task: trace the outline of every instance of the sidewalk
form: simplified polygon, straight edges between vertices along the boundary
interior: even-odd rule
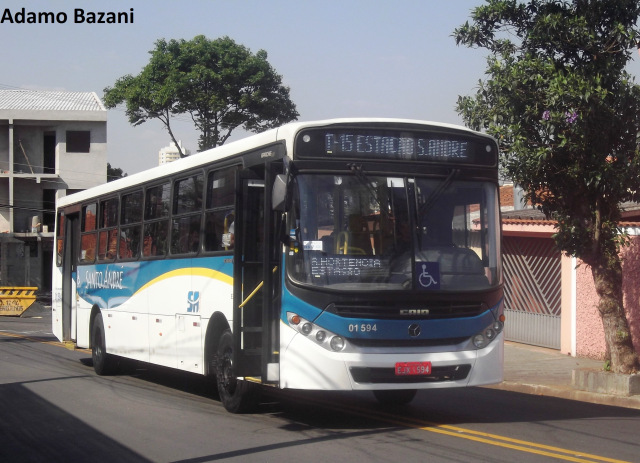
[[[572,386],[572,372],[576,369],[586,369],[601,370],[603,366],[603,361],[584,358],[571,357],[554,350],[506,341],[505,346],[504,375],[503,383],[490,387],[503,390],[582,401],[597,404],[640,409],[640,395],[624,396],[596,393],[578,390]]]

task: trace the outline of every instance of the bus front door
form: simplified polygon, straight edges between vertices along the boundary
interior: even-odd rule
[[[253,171],[241,171],[237,180],[238,190],[236,209],[234,268],[234,312],[233,316],[234,350],[234,365],[238,377],[260,378],[261,383],[278,381],[278,346],[279,294],[278,287],[279,275],[278,268],[281,257],[281,243],[277,234],[278,226],[277,215],[271,210],[271,195],[267,193],[279,166],[267,164],[264,173],[264,178],[259,178]]]
[[[241,172],[239,182],[240,190],[237,199],[235,226],[234,283],[234,317],[233,322],[234,344],[234,364],[237,376],[248,377],[261,377],[262,331],[262,306],[264,298],[264,283],[262,283],[263,268],[264,224],[264,180],[245,177],[251,173]]]

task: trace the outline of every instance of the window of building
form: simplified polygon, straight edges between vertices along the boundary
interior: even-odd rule
[[[66,131],[66,153],[90,153],[90,131]]]

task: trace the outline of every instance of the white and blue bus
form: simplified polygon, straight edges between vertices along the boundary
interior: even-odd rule
[[[56,249],[53,283],[53,330],[59,340],[92,350],[94,370],[100,375],[114,372],[123,357],[215,377],[222,404],[231,412],[244,412],[257,404],[261,384],[284,389],[327,390],[371,390],[381,402],[408,403],[419,389],[473,386],[503,381],[503,287],[500,250],[501,236],[498,185],[498,146],[493,138],[456,126],[408,120],[363,118],[294,123],[62,198],[57,204]]]

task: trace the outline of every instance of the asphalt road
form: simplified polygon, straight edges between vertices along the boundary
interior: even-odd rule
[[[297,461],[514,462],[566,461],[583,462],[640,461],[640,412],[633,410],[485,388],[421,391],[411,405],[398,409],[380,407],[370,393],[347,394],[276,391],[266,396],[257,414],[239,415],[228,414],[211,392],[212,385],[200,376],[143,366],[131,370],[129,374],[99,378],[92,370],[89,352],[68,350],[52,340],[46,319],[0,319],[0,462],[154,462],[263,461],[286,462]]]

